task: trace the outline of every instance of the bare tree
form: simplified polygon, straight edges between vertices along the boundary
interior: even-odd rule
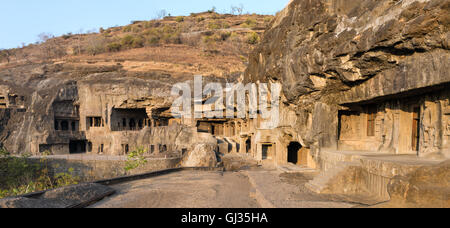
[[[52,34],[48,33],[42,33],[38,35],[38,42],[43,43],[50,39],[54,37]]]
[[[87,49],[88,54],[95,56],[96,55],[105,52],[107,44],[107,39],[103,37],[99,36],[92,36],[87,39],[88,46]]]
[[[82,52],[81,44],[83,29],[80,29],[77,33],[77,54],[81,54]]]
[[[59,58],[65,55],[65,49],[58,43],[57,39],[54,39],[54,35],[53,35],[49,33],[42,33],[38,35],[39,40],[38,41],[40,44],[40,48],[44,59]]]
[[[2,62],[5,59],[9,64],[11,59],[12,53],[10,50],[5,49],[3,50],[4,49],[0,49],[0,57]]]
[[[240,6],[233,6],[232,4],[231,9],[231,14],[236,15],[242,15],[244,11],[244,7],[243,4],[238,5]]]
[[[167,11],[165,10],[159,10],[161,11],[157,12],[155,20],[156,19],[162,19],[166,17],[167,15]]]

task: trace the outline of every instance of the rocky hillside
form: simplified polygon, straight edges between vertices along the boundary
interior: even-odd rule
[[[264,39],[250,57],[250,64],[245,76],[246,81],[265,81],[280,82],[283,86],[285,103],[291,105],[297,114],[297,119],[294,128],[299,130],[307,147],[335,147],[337,130],[337,110],[343,108],[338,105],[383,97],[397,93],[437,84],[450,80],[449,64],[450,52],[450,2],[445,0],[364,0],[350,1],[328,0],[293,0],[277,17],[271,27],[264,35]]]
[[[99,111],[102,106],[129,108],[138,107],[159,112],[171,106],[170,93],[173,84],[193,79],[193,75],[202,75],[215,82],[234,81],[241,77],[246,67],[248,54],[260,40],[260,35],[271,22],[274,16],[250,15],[221,15],[214,12],[206,12],[184,17],[169,17],[159,20],[135,22],[128,26],[103,29],[98,33],[75,35],[69,34],[59,37],[47,39],[42,43],[21,48],[1,51],[0,65],[0,146],[13,153],[28,153],[41,150],[38,145],[67,143],[67,137],[85,138],[84,133],[76,133],[66,136],[55,132],[54,119],[59,109],[63,116],[80,112],[77,107],[86,107],[86,112],[97,112],[97,116],[110,111]]]
[[[53,37],[48,34],[41,34],[39,38],[41,42],[16,49],[4,50],[0,52],[0,69],[11,69],[25,65],[36,64],[62,64],[72,67],[107,68],[120,66],[125,72],[160,72],[171,75],[194,74],[212,75],[220,77],[230,77],[238,75],[245,70],[248,53],[260,40],[260,35],[272,20],[274,16],[254,15],[224,15],[213,12],[205,12],[183,17],[166,17],[160,20],[144,21],[136,21],[126,26],[105,29],[101,28],[99,33],[79,34],[67,34],[60,37]]]

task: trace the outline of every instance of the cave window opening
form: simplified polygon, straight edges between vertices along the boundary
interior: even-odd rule
[[[104,125],[102,117],[87,117],[89,126],[92,127],[104,127]]]
[[[138,124],[138,128],[141,129],[143,128],[143,120],[141,119],[139,119]]]
[[[104,144],[100,144],[99,148],[98,149],[98,153],[100,154],[104,152]]]
[[[123,118],[122,121],[122,125],[125,130],[127,127],[127,122],[126,118]]]
[[[122,144],[122,149],[124,154],[127,155],[129,152],[129,144]]]
[[[69,146],[69,150],[70,154],[77,154],[86,153],[86,147],[88,143],[85,141],[70,141]]]
[[[136,130],[136,123],[134,118],[131,118],[129,122],[130,131],[131,130]]]
[[[61,130],[64,131],[68,131],[69,129],[69,124],[67,120],[63,120],[62,122],[61,120]]]
[[[72,121],[71,124],[71,129],[72,131],[76,131],[76,125],[77,125],[75,121]]]

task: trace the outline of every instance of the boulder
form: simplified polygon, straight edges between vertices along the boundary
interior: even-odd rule
[[[217,144],[209,143],[199,143],[195,145],[194,145],[192,150],[185,154],[182,161],[182,166],[185,167],[216,167],[218,162],[217,155]]]

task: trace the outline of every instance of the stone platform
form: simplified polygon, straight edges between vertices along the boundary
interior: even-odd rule
[[[380,202],[389,201],[390,197],[388,191],[388,184],[396,177],[404,177],[422,167],[432,167],[437,166],[444,161],[440,160],[433,160],[421,158],[413,155],[400,155],[382,154],[373,152],[361,151],[321,151],[320,158],[320,164],[323,172],[306,186],[315,192],[324,193],[353,194],[368,194],[372,197],[377,197]]]

